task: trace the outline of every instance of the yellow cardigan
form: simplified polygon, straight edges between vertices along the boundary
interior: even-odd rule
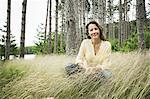
[[[109,69],[110,63],[109,57],[111,54],[111,46],[110,42],[106,41],[101,41],[100,47],[98,52],[95,56],[94,50],[93,43],[92,45],[92,40],[90,39],[86,39],[84,40],[83,40],[80,47],[79,52],[76,58],[76,62],[75,63],[83,64],[84,69],[85,68],[95,66],[99,66],[103,69]]]

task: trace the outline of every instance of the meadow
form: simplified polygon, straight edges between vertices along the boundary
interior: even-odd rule
[[[74,62],[75,56],[56,55],[52,55],[38,56],[31,60],[27,60],[19,59],[8,61],[4,63],[0,61],[0,99],[51,99],[50,97],[54,97],[52,99],[150,99],[150,50],[143,53],[137,51],[125,53],[120,53],[118,52],[112,53],[111,60],[112,64],[111,69],[113,76],[108,79],[97,79],[92,76],[88,76],[84,74],[79,74],[68,77],[65,72],[64,66],[68,63]]]

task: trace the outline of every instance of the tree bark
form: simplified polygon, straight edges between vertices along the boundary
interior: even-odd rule
[[[96,1],[94,0],[92,0],[92,18],[95,20],[97,16],[96,15],[96,7],[95,4],[96,6]]]
[[[145,5],[145,1],[144,3],[145,0],[136,0],[136,18],[137,28],[137,32],[139,35],[139,40],[138,38],[139,42],[139,48],[143,50],[145,47],[144,42],[145,44],[144,39],[144,28],[145,14],[145,7],[144,9]]]
[[[47,34],[46,36],[47,32],[47,23],[48,17],[49,5],[49,0],[47,2],[47,10],[46,14],[45,27],[45,31],[44,40],[45,43],[46,39]]]
[[[27,0],[23,0],[22,7],[22,21],[21,25],[22,23],[21,28],[21,33],[20,46],[20,58],[24,58],[25,50],[25,32],[26,18],[26,10],[27,4]]]
[[[76,18],[77,16],[75,10],[76,12],[75,3],[77,1],[73,0],[68,0],[66,5],[67,7],[67,13],[68,11],[67,18],[67,37],[66,50],[66,54],[69,55],[73,55],[77,54],[77,44],[78,46],[76,39],[77,41],[76,37],[77,39],[76,26],[76,20],[77,22]]]
[[[11,0],[6,1],[8,2],[7,7],[7,29],[6,40],[5,53],[5,60],[9,60],[10,52],[10,25],[11,17],[10,19],[11,15]]]
[[[85,32],[85,25],[86,27],[85,22],[85,0],[83,0],[82,3],[83,7],[82,5],[83,9],[82,8],[83,12],[83,29],[82,27],[83,33],[83,39],[87,38],[86,37]]]
[[[60,41],[60,48],[63,53],[64,51],[64,47],[63,49],[64,41],[64,0],[61,0],[62,7],[61,11],[62,10],[61,12],[62,16],[62,21],[61,19],[62,23],[61,28]]]
[[[112,22],[113,18],[113,0],[109,0],[108,3],[108,13],[109,15],[108,22],[109,20],[108,25],[109,28],[108,31],[109,29],[108,33],[108,37],[109,39],[113,39],[113,20]]]
[[[58,0],[56,0],[56,17],[55,30],[55,36],[54,49],[54,53],[57,53],[58,47]]]
[[[123,13],[122,8],[122,0],[119,0],[119,34],[118,32],[119,36],[118,35],[119,39],[119,43],[121,47],[122,45],[122,39],[123,35],[122,22],[123,24],[122,19],[122,11]]]
[[[48,40],[48,53],[50,54],[52,51],[52,44],[51,41],[52,43],[51,38],[51,24],[52,16],[51,15],[52,11],[51,13],[52,4],[52,0],[50,0],[49,5],[49,27]]]

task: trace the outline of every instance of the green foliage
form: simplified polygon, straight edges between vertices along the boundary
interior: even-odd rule
[[[120,49],[119,43],[118,39],[113,39],[115,40],[110,40],[112,46],[112,50],[115,51],[119,51]]]
[[[4,46],[5,42],[5,35],[2,35],[0,41],[0,52],[1,52],[0,54],[1,60],[4,55],[5,57],[5,44]]]
[[[33,48],[33,52],[36,54],[47,54],[48,52],[47,40],[45,40],[45,35],[44,28],[44,24],[40,23],[42,24],[38,25],[37,32],[38,32],[37,37],[36,37],[38,41],[36,42],[35,43],[36,46]]]
[[[48,40],[49,39],[44,40],[44,32],[39,32],[37,36],[38,38],[38,42],[34,43],[36,44],[36,46],[34,50],[35,53],[38,54],[48,54]],[[58,44],[57,53],[65,53],[65,43],[63,40],[63,49],[60,48],[60,44],[61,40],[60,42],[60,36],[61,36],[59,32],[58,34]],[[52,32],[51,39],[51,52],[53,52],[54,48],[54,38],[55,34],[56,33]],[[48,36],[46,37],[48,38]]]
[[[37,42],[39,43],[34,43],[36,44],[35,51],[36,54],[48,54],[48,45],[47,41],[42,42],[42,41]]]
[[[136,49],[138,49],[138,34],[137,33],[133,33],[125,42],[124,45],[120,50],[124,52],[127,52],[132,51]]]
[[[6,30],[7,26],[5,25],[4,24],[2,29],[0,29],[1,33],[4,33],[0,35],[0,61],[2,58],[3,57],[5,56],[5,48],[6,44],[5,46],[6,40],[6,34],[7,30],[6,32],[7,28]],[[16,57],[17,56],[19,52],[17,48],[17,44],[15,43],[16,39],[15,41],[15,35],[14,37],[11,33],[10,35],[10,55],[14,55]]]
[[[57,52],[60,53],[65,53],[65,49],[66,45],[65,46],[65,41],[63,39],[63,44],[62,45],[63,49],[60,48],[60,43],[61,43],[60,39],[61,35],[62,34],[58,33],[58,48]]]
[[[0,57],[1,60],[4,55],[5,57],[5,46],[2,44],[0,44],[0,53],[1,51],[0,55],[1,59]]]
[[[145,46],[148,50],[150,47],[150,31],[148,32],[147,30],[145,33]]]
[[[14,37],[11,33],[11,38],[10,43],[11,41],[10,48],[10,55],[14,55],[16,57],[19,53],[18,49],[17,48],[17,44],[15,43],[16,39],[15,41],[15,35]]]
[[[34,54],[35,52],[35,46],[28,46],[26,47],[25,48],[25,53],[28,54]]]
[[[132,33],[130,37],[129,35],[129,37],[124,43],[122,47],[119,46],[119,40],[118,39],[112,40],[110,40],[110,41],[112,45],[112,49],[113,51],[117,51],[128,52],[133,51],[137,49],[138,49],[138,34],[136,33]],[[150,36],[150,32],[146,31],[145,32],[145,36],[144,34],[145,38],[145,48],[148,49],[150,48],[150,38],[149,40]]]
[[[14,37],[11,33],[10,38],[10,55],[14,55],[16,57],[17,56],[19,52],[17,48],[17,44],[15,43],[16,39],[15,41],[15,35]],[[0,53],[1,51],[0,55],[0,59],[3,59],[1,58],[5,56],[5,46],[6,36],[4,34],[1,36],[0,43]]]

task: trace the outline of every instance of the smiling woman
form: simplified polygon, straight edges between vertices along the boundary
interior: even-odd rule
[[[88,23],[86,27],[88,39],[83,40],[83,43],[82,41],[81,46],[78,54],[76,60],[76,64],[77,64],[82,67],[86,69],[87,73],[92,71],[93,72],[98,72],[102,70],[107,68],[109,62],[105,62],[109,57],[111,53],[111,46],[110,42],[107,41],[104,37],[101,26],[95,21],[92,21]],[[106,63],[108,64],[103,64]]]
[[[107,69],[109,69],[110,64],[109,57],[111,54],[111,46],[110,42],[106,40],[103,34],[101,26],[95,21],[92,21],[88,23],[86,27],[87,35],[88,39],[83,40],[80,47],[78,54],[76,58],[76,60],[75,64],[81,68],[83,68],[84,69],[86,74],[92,74],[99,73],[106,70]],[[109,74],[111,74],[110,72]]]

